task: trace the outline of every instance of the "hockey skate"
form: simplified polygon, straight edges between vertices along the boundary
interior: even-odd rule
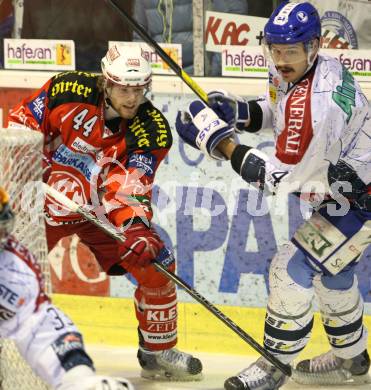
[[[366,349],[363,353],[351,359],[343,359],[336,356],[331,351],[313,358],[299,362],[293,370],[292,379],[296,382],[301,384],[316,385],[355,384],[371,383],[371,378],[368,372],[370,365],[370,359]]]
[[[149,379],[175,381],[198,381],[202,379],[202,364],[200,360],[189,354],[180,351],[174,348],[161,351],[150,351],[140,347],[137,356],[142,369],[141,376],[144,378]]]
[[[224,390],[274,390],[278,389],[286,382],[287,378],[282,372],[269,363],[262,357],[257,360],[257,361],[235,376],[227,379],[224,384]]]

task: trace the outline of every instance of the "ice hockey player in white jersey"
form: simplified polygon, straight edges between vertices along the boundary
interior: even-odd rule
[[[35,373],[54,389],[61,390],[135,390],[131,383],[123,378],[113,378],[96,375],[92,361],[84,347],[82,336],[71,320],[59,309],[53,305],[44,291],[41,270],[32,254],[10,234],[14,225],[14,215],[9,205],[9,199],[5,190],[0,187],[0,338],[13,339],[19,351]]]
[[[321,26],[317,10],[309,3],[283,2],[272,14],[264,29],[264,44],[266,55],[270,63],[268,87],[265,97],[247,102],[220,90],[209,93],[210,108],[198,100],[191,102],[187,115],[178,113],[176,128],[183,140],[212,158],[230,160],[233,168],[245,181],[272,196],[284,188],[289,190],[315,206],[312,215],[280,249],[271,262],[269,277],[269,297],[265,322],[264,347],[287,365],[294,361],[309,339],[313,323],[312,299],[316,296],[331,349],[328,353],[297,363],[292,378],[302,384],[353,384],[369,382],[370,359],[367,350],[367,330],[363,323],[363,300],[358,288],[355,266],[370,243],[371,223],[371,122],[368,102],[359,85],[349,72],[335,59],[318,54]],[[276,390],[286,382],[287,378],[263,357],[244,370],[225,381],[226,390]],[[275,136],[275,156],[269,156],[259,150],[236,142],[235,132],[255,132],[264,128],[272,128]]]

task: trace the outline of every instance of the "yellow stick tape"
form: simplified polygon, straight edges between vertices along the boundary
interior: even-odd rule
[[[135,315],[133,299],[124,298],[96,297],[59,294],[53,294],[53,303],[59,307],[70,316],[83,334],[86,344],[102,344],[120,346],[138,346],[137,327],[137,321]],[[198,303],[178,303],[178,332],[179,336],[178,347],[188,351],[198,351],[216,353],[258,355],[251,347]],[[257,341],[262,345],[265,313],[265,308],[254,308],[218,305],[218,308]],[[329,347],[318,313],[315,313],[315,323],[310,341],[300,357],[307,358],[327,351]],[[371,316],[365,316],[365,325],[371,330]],[[371,348],[371,340],[369,339],[368,347]]]
[[[208,96],[206,92],[183,70],[181,72],[181,73],[183,81],[190,87],[194,89],[193,90],[197,92],[200,98],[201,97],[202,98],[204,102],[208,102]]]

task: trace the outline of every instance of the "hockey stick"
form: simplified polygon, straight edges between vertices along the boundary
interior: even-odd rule
[[[133,19],[128,13],[119,6],[117,0],[106,0],[118,13],[138,34],[144,41],[152,47],[166,64],[182,79],[203,102],[208,105],[208,98],[207,94],[186,72],[165,52],[155,40],[151,37],[138,22]]]
[[[259,344],[255,340],[211,303],[194,289],[190,286],[178,276],[170,271],[163,265],[160,263],[155,261],[153,264],[155,268],[166,276],[185,291],[226,325],[244,340],[249,345],[287,376],[291,376],[291,366],[283,363]],[[43,186],[45,193],[52,197],[61,204],[72,211],[77,213],[106,233],[108,235],[121,243],[125,243],[125,239],[123,235],[110,226],[102,222],[95,216],[82,206],[80,206],[68,198],[64,195],[43,182]]]

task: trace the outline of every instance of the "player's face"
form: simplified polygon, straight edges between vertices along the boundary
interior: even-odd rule
[[[275,66],[285,82],[294,82],[302,77],[306,71],[308,66],[308,56],[303,44],[304,43],[298,43],[296,44],[273,44],[269,46],[269,55]]]
[[[119,113],[122,118],[126,119],[130,119],[134,117],[138,111],[139,105],[143,102],[145,87],[130,87],[115,85],[113,85],[110,92],[110,97],[113,108]]]

